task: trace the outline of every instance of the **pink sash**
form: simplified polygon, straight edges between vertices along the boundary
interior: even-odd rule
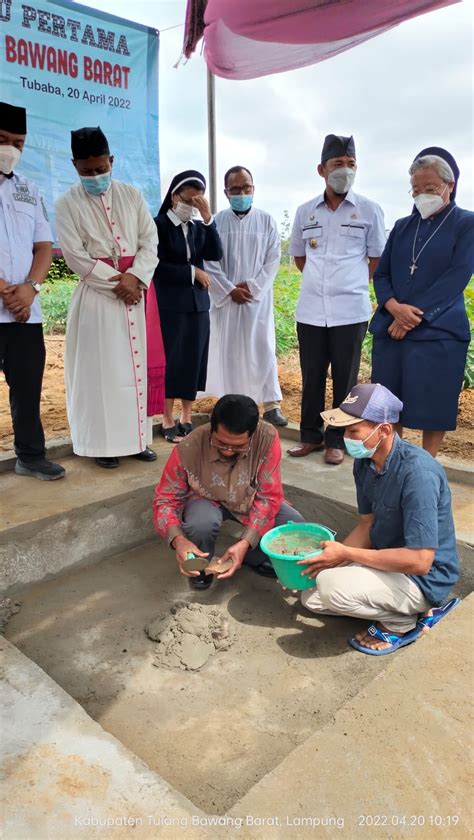
[[[147,416],[151,417],[157,414],[162,414],[164,409],[165,389],[165,357],[158,306],[153,279],[149,288],[145,293],[146,342],[147,346]],[[117,272],[124,273],[133,266],[134,257],[126,256],[119,259]],[[114,266],[113,260],[108,258],[98,258],[109,265]]]

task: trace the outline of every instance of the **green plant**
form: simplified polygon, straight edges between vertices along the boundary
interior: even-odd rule
[[[277,356],[281,356],[297,347],[296,321],[295,316],[300,287],[301,276],[299,271],[286,265],[281,265],[274,283],[274,310],[276,337],[276,344]]]
[[[281,264],[289,266],[292,261],[289,251],[291,231],[291,226],[289,214],[286,209],[283,213],[283,219],[280,225],[281,260]]]
[[[54,257],[52,263],[52,264],[45,281],[47,283],[51,283],[68,278],[73,279],[77,281],[79,279],[68,267],[65,261],[62,257]]]
[[[43,317],[44,330],[48,333],[64,333],[71,298],[78,281],[73,274],[68,277],[61,277],[52,281],[47,281],[41,293],[41,302]]]

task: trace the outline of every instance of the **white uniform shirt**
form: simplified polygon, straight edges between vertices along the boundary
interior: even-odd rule
[[[316,326],[331,327],[368,321],[371,314],[368,278],[368,257],[381,257],[386,241],[383,211],[378,204],[350,190],[336,210],[332,210],[326,205],[323,193],[297,209],[290,242],[290,252],[292,256],[307,257],[302,276],[302,285],[296,315],[297,322]]]
[[[0,175],[0,277],[11,284],[23,284],[28,277],[33,261],[33,246],[35,242],[53,241],[51,230],[43,200],[37,187],[22,175],[13,174],[11,178]],[[31,313],[28,323],[42,323],[39,295],[36,295],[31,306]],[[0,323],[15,322],[15,317],[9,312],[0,298]]]

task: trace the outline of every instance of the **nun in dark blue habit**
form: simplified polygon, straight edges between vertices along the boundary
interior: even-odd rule
[[[372,382],[383,384],[404,402],[399,425],[423,431],[423,447],[436,457],[446,431],[456,430],[459,395],[462,389],[470,332],[463,293],[474,270],[474,213],[457,206],[454,199],[460,171],[452,155],[441,147],[424,148],[416,157],[409,171],[415,205],[412,214],[395,222],[374,277],[374,285],[378,306],[370,325],[373,336]]]
[[[206,185],[205,176],[194,170],[187,170],[174,177],[155,220],[158,231],[158,264],[154,277],[166,359],[165,400],[162,434],[171,443],[177,442],[192,430],[191,411],[197,392],[205,389],[207,370],[210,324],[209,314],[210,300],[208,290],[211,280],[203,268],[203,260],[218,261],[223,255],[218,233],[207,201],[204,196]],[[183,404],[180,419],[176,425],[173,414],[174,399],[180,399]]]

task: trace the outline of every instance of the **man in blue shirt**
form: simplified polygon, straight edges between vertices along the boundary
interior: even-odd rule
[[[360,521],[343,542],[327,542],[321,555],[298,562],[308,567],[304,573],[317,580],[317,588],[303,591],[302,604],[314,612],[366,618],[376,622],[350,640],[350,644],[359,651],[373,655],[387,654],[417,639],[457,605],[458,599],[446,600],[459,575],[450,490],[444,470],[428,452],[401,439],[393,430],[403,406],[400,400],[381,384],[365,384],[354,387],[339,408],[322,413],[325,423],[346,427],[344,441],[347,451],[354,459],[354,474]]]

